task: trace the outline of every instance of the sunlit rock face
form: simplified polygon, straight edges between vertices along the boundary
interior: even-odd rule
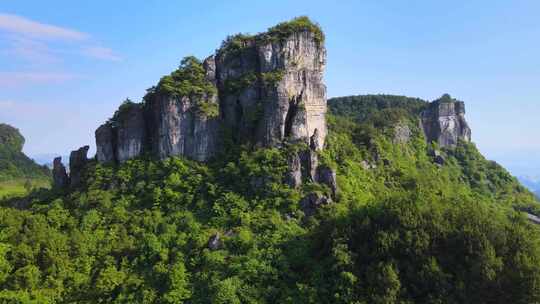
[[[306,30],[293,34],[283,41],[272,41],[264,43],[247,40],[243,49],[233,55],[223,50],[218,50],[216,64],[218,85],[220,92],[223,118],[227,125],[231,126],[241,139],[252,139],[258,144],[269,147],[278,145],[287,139],[293,141],[302,141],[308,144],[311,136],[318,130],[319,135],[318,150],[323,148],[327,132],[326,121],[326,88],[323,82],[323,77],[326,61],[326,51],[324,45],[315,39],[314,34]],[[238,88],[231,90],[231,83],[239,82]]]
[[[465,119],[465,107],[463,102],[454,100],[449,98],[440,98],[442,99],[432,102],[422,114],[422,126],[428,143],[435,142],[441,147],[454,147],[461,140],[467,142],[471,142],[471,131]]]
[[[199,161],[207,161],[218,153],[225,135],[238,144],[248,143],[254,146],[279,147],[285,142],[306,144],[314,151],[323,149],[327,133],[326,118],[326,87],[322,79],[326,63],[326,50],[320,33],[304,29],[276,35],[270,32],[244,38],[233,49],[227,42],[211,56],[202,63],[205,81],[212,89],[203,94],[174,94],[156,90],[145,98],[145,104],[124,104],[110,121],[96,129],[97,160],[101,163],[120,163],[146,153],[161,159],[173,156],[181,156]],[[206,109],[201,110],[200,104],[205,105]]]
[[[150,139],[153,153],[162,159],[172,156],[182,156],[199,161],[205,161],[215,155],[217,149],[218,131],[219,124],[218,118],[208,117],[197,112],[194,108],[195,102],[192,98],[186,97],[176,97],[159,95],[149,102]],[[214,97],[210,97],[213,103],[218,102]]]

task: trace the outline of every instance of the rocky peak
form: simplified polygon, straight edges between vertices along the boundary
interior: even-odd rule
[[[326,50],[314,31],[304,29],[279,38],[273,37],[272,31],[254,36],[232,36],[217,53],[217,75],[224,121],[242,138],[264,146],[276,146],[285,140],[300,141],[310,144],[310,138],[317,132],[319,137],[317,149],[322,149],[327,132],[325,119],[326,111],[326,88],[323,82],[323,77],[326,61]]]
[[[90,146],[85,146],[71,152],[70,157],[70,161],[69,165],[70,171],[70,186],[77,187],[81,184],[82,180],[83,169],[84,169],[88,161],[87,154]]]
[[[463,101],[458,101],[445,94],[439,99],[429,104],[428,108],[421,114],[422,126],[428,143],[435,142],[441,147],[454,147],[460,140],[470,142],[471,140],[471,131],[465,119],[465,107]]]
[[[215,54],[202,62],[193,57],[186,57],[177,70],[161,79],[156,87],[150,89],[144,100],[144,104],[125,103],[110,121],[96,129],[97,160],[102,163],[122,162],[148,152],[157,157],[182,156],[203,162],[215,155],[221,146],[222,134],[232,134],[233,141],[268,147],[280,146],[284,141],[307,143],[315,150],[323,149],[327,132],[326,121],[326,88],[323,82],[323,74],[326,62],[326,51],[324,45],[324,36],[320,28],[303,16],[280,24],[263,33],[254,36],[240,35],[229,37]],[[227,128],[230,132],[221,132]]]
[[[56,189],[62,189],[68,186],[69,184],[69,178],[66,171],[66,167],[62,164],[62,157],[58,157],[54,159],[53,164],[53,187]]]

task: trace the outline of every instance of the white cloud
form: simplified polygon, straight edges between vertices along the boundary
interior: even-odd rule
[[[82,32],[67,28],[38,22],[20,16],[0,13],[0,40],[6,41],[7,53],[24,59],[31,62],[38,63],[47,64],[60,62],[62,54],[75,54],[106,61],[118,61],[122,59],[109,48],[103,46],[92,39],[91,35]]]
[[[87,39],[90,35],[77,31],[57,26],[36,22],[17,15],[4,14],[0,14],[0,29],[4,30],[4,31],[27,36],[31,36],[42,39],[53,39],[78,41]]]
[[[121,59],[119,56],[114,53],[112,49],[110,49],[105,47],[94,46],[90,47],[87,47],[82,49],[82,53],[87,56],[100,59],[114,61],[120,61]]]
[[[75,78],[75,75],[64,73],[35,72],[0,72],[0,87],[9,87],[21,85],[26,84],[36,84],[55,83],[59,83],[67,81]]]

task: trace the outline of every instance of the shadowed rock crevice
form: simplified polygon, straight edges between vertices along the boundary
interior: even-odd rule
[[[298,99],[300,98],[293,97],[289,103],[289,107],[287,113],[285,121],[284,138],[288,138],[292,135],[291,134],[295,120],[296,117],[298,113]]]

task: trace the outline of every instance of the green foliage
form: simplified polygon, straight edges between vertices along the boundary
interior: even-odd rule
[[[7,146],[16,151],[21,151],[23,147],[25,141],[24,137],[20,134],[19,130],[9,125],[0,123],[0,146]]]
[[[263,84],[267,86],[272,86],[274,85],[283,79],[284,75],[284,71],[282,70],[277,70],[273,71],[264,73],[261,73],[261,79]]]
[[[0,302],[5,303],[535,303],[540,301],[540,237],[538,227],[529,223],[516,209],[533,210],[533,198],[501,167],[484,159],[472,144],[460,143],[455,149],[442,151],[446,159],[444,166],[436,165],[427,151],[438,147],[428,146],[418,125],[418,114],[425,105],[423,101],[391,96],[369,96],[330,101],[328,148],[320,152],[320,161],[336,169],[339,190],[333,204],[320,208],[314,216],[306,218],[299,205],[300,198],[311,192],[329,193],[324,186],[309,182],[299,189],[292,189],[283,184],[289,154],[307,148],[303,145],[286,144],[283,148],[263,149],[235,145],[210,163],[204,164],[177,158],[163,160],[135,159],[118,166],[106,166],[91,162],[82,187],[63,194],[51,192],[29,197],[26,208],[13,208],[7,200],[0,208]],[[407,143],[393,144],[393,131],[396,123],[408,125],[413,133]],[[213,250],[209,248],[209,239],[219,234],[219,246]]]
[[[324,43],[325,37],[323,32],[318,24],[314,23],[306,16],[300,16],[286,22],[283,22],[269,29],[267,33],[262,36],[261,39],[266,40],[276,40],[281,41],[286,39],[295,33],[303,32],[305,31],[313,33],[315,38],[316,42],[320,44]]]
[[[300,16],[288,21],[280,23],[277,25],[268,29],[268,31],[254,35],[240,33],[235,35],[229,36],[223,41],[220,49],[219,50],[220,56],[236,56],[248,48],[258,45],[276,42],[283,42],[295,33],[308,32],[312,33],[316,42],[320,45],[324,44],[325,38],[324,33],[319,25],[313,22],[306,16]]]
[[[162,77],[155,90],[157,92],[169,95],[181,97],[188,97],[203,98],[213,96],[217,93],[214,85],[206,79],[205,71],[201,61],[191,55],[183,59],[178,69],[169,75]]]
[[[254,72],[250,72],[236,78],[227,78],[225,81],[225,93],[228,95],[233,95],[238,94],[244,90],[245,89],[255,84],[257,80],[257,76]]]

